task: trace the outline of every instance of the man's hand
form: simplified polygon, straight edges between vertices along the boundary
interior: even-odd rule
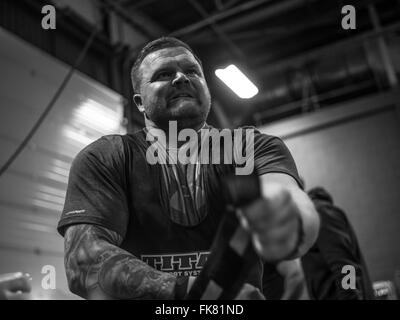
[[[280,262],[276,267],[278,272],[284,279],[284,291],[281,300],[310,300],[308,292],[305,278],[300,259],[294,259]]]
[[[259,289],[250,284],[246,283],[245,283],[242,288],[238,295],[236,296],[235,300],[265,300],[265,298],[264,296]]]
[[[267,174],[263,176],[262,185],[262,198],[258,199],[249,205],[238,210],[240,220],[243,227],[251,233],[253,243],[256,251],[263,259],[273,262],[294,258],[300,256],[306,252],[315,241],[318,233],[319,225],[319,218],[311,201],[308,197],[296,184],[292,177],[282,174]]]
[[[193,276],[189,276],[188,283],[188,285],[186,293],[188,293],[193,285],[197,277]]]
[[[260,256],[268,261],[280,261],[289,255],[296,249],[296,245],[299,239],[299,225],[300,214],[288,191],[279,185],[275,184],[270,184],[264,194],[263,198],[258,199],[238,212],[242,214],[241,221],[243,227],[251,232],[254,246],[257,252]]]
[[[0,300],[15,300],[26,299],[29,297],[25,295],[31,291],[31,286],[30,282],[31,280],[30,275],[21,273],[20,271],[15,273],[9,273],[0,275]]]

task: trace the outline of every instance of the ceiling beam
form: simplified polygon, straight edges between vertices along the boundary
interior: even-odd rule
[[[236,58],[240,60],[244,60],[245,56],[242,50],[223,32],[218,26],[215,22],[211,22],[210,27],[213,31],[223,43],[224,43],[230,48],[232,53],[234,54]],[[189,2],[194,9],[205,19],[209,18],[209,15],[201,5],[195,0],[189,0]]]
[[[265,21],[268,19],[295,9],[317,1],[323,1],[321,0],[282,0],[272,4],[259,9],[260,10],[254,10],[246,14],[243,14],[228,22],[221,22],[219,25],[220,29],[227,33],[229,33],[235,30],[243,30],[248,26],[252,24],[256,23],[260,21]],[[207,30],[203,30],[192,36],[198,38],[207,36],[208,32]]]
[[[346,38],[342,40],[322,46],[282,60],[276,61],[257,69],[259,77],[263,77],[267,75],[282,69],[295,65],[302,63],[307,60],[313,59],[324,54],[329,54],[338,50],[355,46],[360,45],[363,41],[377,37],[384,34],[400,30],[400,21],[383,27],[379,30],[373,30],[367,31],[350,38]]]
[[[119,4],[122,6],[127,8],[128,9],[133,10],[141,8],[149,5],[159,0],[143,0],[139,1],[131,0],[127,0],[125,1],[121,1]]]
[[[131,25],[134,30],[140,33],[150,40],[169,33],[153,20],[143,14],[125,8],[118,3],[114,1],[110,0],[100,0],[105,6],[116,13],[120,17]]]
[[[273,40],[277,38],[291,36],[308,30],[309,29],[319,27],[326,27],[335,26],[335,22],[337,25],[337,19],[334,17],[319,17],[318,19],[304,23],[300,21],[296,22],[296,24],[277,26],[266,27],[255,30],[245,31],[232,32],[228,34],[229,39],[233,41],[243,41],[247,42],[261,40],[259,38],[268,37],[268,40]],[[196,36],[190,39],[192,43],[211,43],[216,41],[207,35],[208,34],[203,33],[201,37]]]
[[[193,24],[184,27],[171,33],[170,35],[176,37],[181,37],[190,33],[192,33],[205,27],[210,25],[211,23],[215,23],[223,19],[225,19],[234,15],[248,10],[253,9],[263,4],[272,1],[270,0],[254,0],[237,6],[223,12],[211,15],[207,18]]]

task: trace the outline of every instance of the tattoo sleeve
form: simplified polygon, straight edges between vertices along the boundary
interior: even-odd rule
[[[118,247],[123,239],[116,233],[100,226],[84,224],[70,226],[65,233],[65,267],[70,290],[74,293],[87,299],[173,299],[176,277],[168,273],[158,271],[126,251]]]

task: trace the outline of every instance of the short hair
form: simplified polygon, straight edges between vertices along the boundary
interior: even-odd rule
[[[190,51],[199,63],[202,68],[201,60],[197,56],[189,45],[178,39],[173,37],[162,37],[148,43],[142,48],[137,57],[135,61],[131,70],[131,78],[133,89],[135,93],[139,93],[140,89],[140,78],[139,69],[142,62],[146,56],[155,51],[167,48],[178,47],[182,47]]]

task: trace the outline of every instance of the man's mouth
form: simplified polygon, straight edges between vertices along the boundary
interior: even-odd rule
[[[171,97],[170,100],[184,99],[187,98],[185,99],[189,98],[193,99],[194,98],[191,94],[187,93],[179,93],[181,94],[177,94]]]

